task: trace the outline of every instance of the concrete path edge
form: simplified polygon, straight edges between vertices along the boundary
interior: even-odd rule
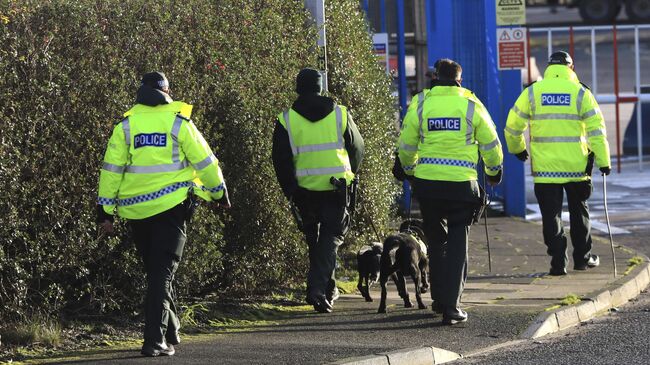
[[[342,359],[328,364],[335,365],[424,365],[441,364],[461,358],[460,354],[443,349],[430,346],[403,349],[366,356]]]
[[[619,279],[610,285],[587,296],[579,303],[539,314],[533,322],[521,336],[521,338],[528,339],[534,339],[569,328],[591,319],[602,313],[611,309],[622,305],[639,295],[642,291],[646,289],[650,283],[650,264],[647,257],[644,257],[644,262],[633,269],[631,273]]]
[[[650,285],[650,265],[648,257],[644,257],[644,262],[635,268],[631,272],[605,288],[595,292],[582,299],[580,303],[539,314],[528,328],[520,337],[524,339],[534,339],[575,326],[609,310],[624,304],[637,296]],[[443,364],[463,357],[463,355],[443,349],[430,346],[402,349],[390,352],[385,352],[366,356],[342,359],[328,364],[339,365],[420,365]]]

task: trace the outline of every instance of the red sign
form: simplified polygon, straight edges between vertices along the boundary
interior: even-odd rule
[[[522,69],[527,67],[527,47],[525,34],[525,28],[498,28],[497,31],[498,57],[498,69]]]

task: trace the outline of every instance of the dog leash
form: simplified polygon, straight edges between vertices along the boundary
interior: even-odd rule
[[[488,227],[487,212],[487,206],[489,206],[489,202],[486,196],[486,208],[483,213],[484,217],[484,222],[486,238],[487,243],[488,257],[488,264],[490,274],[492,272],[490,243]],[[483,188],[486,195],[487,195],[486,175],[484,171],[483,176]]]
[[[370,223],[371,227],[377,238],[377,242],[381,243],[382,241],[377,229],[371,216],[365,206],[365,200],[362,193],[362,189],[358,187],[359,199],[359,203],[364,211],[365,214],[367,218]]]
[[[603,198],[604,208],[609,236],[611,250],[612,256],[612,260],[614,271],[614,277],[617,277],[617,272],[616,259],[613,240],[610,223],[607,204],[606,178],[606,176],[603,172],[602,176],[603,178]]]

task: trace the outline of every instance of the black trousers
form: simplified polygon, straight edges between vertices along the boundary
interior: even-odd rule
[[[544,241],[547,247],[547,253],[552,257],[551,266],[558,269],[565,268],[568,262],[567,251],[567,238],[564,231],[561,218],[564,192],[566,193],[570,219],[570,234],[573,247],[573,256],[574,264],[582,264],[589,259],[592,247],[591,228],[587,200],[591,194],[592,186],[590,181],[553,184],[536,183],[534,190],[542,216]]]
[[[425,234],[428,240],[429,262],[432,299],[444,308],[454,309],[459,308],[462,295],[467,277],[468,237],[475,204],[469,202],[437,199],[422,197],[418,197],[423,220]]]
[[[129,221],[132,236],[144,266],[147,282],[147,288],[144,305],[145,317],[144,342],[150,344],[163,342],[167,333],[171,336],[180,330],[180,325],[174,300],[173,279],[181,258],[186,239],[186,223],[191,215],[192,204],[189,199],[184,202],[168,210],[146,219]]]
[[[349,217],[346,210],[345,204],[335,192],[310,192],[304,201],[299,202],[298,206],[303,223],[303,229],[309,249],[309,269],[307,277],[307,296],[313,296],[326,295],[330,300],[336,285],[335,272],[338,247],[343,243],[344,235],[349,225]]]

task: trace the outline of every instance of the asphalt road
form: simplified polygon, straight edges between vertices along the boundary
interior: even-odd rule
[[[515,345],[457,361],[454,364],[578,364],[650,364],[650,347],[647,340],[650,336],[650,294],[647,290],[634,301],[605,316],[587,322],[580,326],[537,340],[517,342]],[[650,198],[650,166],[646,166],[644,172],[635,171],[633,161],[624,165],[624,173],[611,175],[608,181],[609,212],[613,227],[619,233],[614,235],[614,242],[634,249],[650,256]],[[596,192],[590,204],[595,223],[604,223],[604,214],[601,193]],[[592,234],[607,237],[603,230],[595,229]],[[599,190],[598,179],[596,189]]]

